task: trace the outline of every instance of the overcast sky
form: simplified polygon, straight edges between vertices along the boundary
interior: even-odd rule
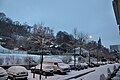
[[[35,23],[40,23],[42,22],[46,25],[44,26],[48,26],[54,30],[54,34],[55,33],[61,30],[63,31],[67,31],[67,32],[72,34],[75,27],[77,28],[79,32],[87,33],[93,36],[92,40],[98,41],[98,38],[101,37],[103,45],[109,48],[109,45],[114,44],[120,44],[120,38],[119,34],[118,27],[116,24],[116,22],[112,6],[112,0],[0,0],[0,11],[3,12],[14,21],[18,21],[21,23],[27,22],[29,25],[33,25]]]

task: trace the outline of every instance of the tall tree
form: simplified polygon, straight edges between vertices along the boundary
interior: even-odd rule
[[[88,40],[88,35],[81,32],[82,33],[78,33],[78,41],[80,49],[79,55],[80,54],[81,55],[82,50],[81,50],[86,42],[87,38]]]
[[[41,48],[46,47],[45,44],[50,41],[54,38],[53,32],[51,33],[52,30],[50,28],[46,27],[42,24],[34,24],[32,33],[30,41],[36,45],[34,48],[37,49],[43,49]]]
[[[76,67],[76,60],[75,51],[76,53],[75,48],[77,44],[77,28],[74,28],[73,32],[74,38],[74,46],[73,44],[74,48],[74,67]]]
[[[73,40],[73,36],[72,36],[66,32],[64,31],[65,32],[59,31],[56,36],[56,40],[57,44],[68,43]]]

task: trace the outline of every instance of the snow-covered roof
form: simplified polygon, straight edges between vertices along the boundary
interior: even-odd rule
[[[45,58],[44,57],[43,62],[62,62],[62,60],[61,59],[51,58]]]
[[[79,65],[83,66],[87,66],[89,64],[85,63],[79,63]]]
[[[50,47],[53,47],[55,45],[50,45]]]
[[[0,68],[0,74],[6,73],[7,75],[6,70],[1,67]]]
[[[0,45],[0,50],[10,50],[3,47]]]
[[[43,63],[42,65],[42,69],[45,68],[49,68],[53,69],[53,65],[51,64]],[[41,64],[38,64],[37,66],[30,68],[32,69],[33,68],[40,69]]]
[[[56,45],[55,48],[59,47],[59,45]]]
[[[14,50],[18,50],[20,48],[14,48]]]

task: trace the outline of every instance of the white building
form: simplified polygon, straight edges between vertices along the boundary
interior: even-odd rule
[[[110,45],[110,50],[111,52],[115,51],[120,52],[120,45]]]

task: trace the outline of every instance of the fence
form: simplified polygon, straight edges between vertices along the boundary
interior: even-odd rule
[[[27,51],[21,51],[9,50],[0,50],[0,53],[7,54],[17,54],[15,53],[20,54],[27,54]]]

